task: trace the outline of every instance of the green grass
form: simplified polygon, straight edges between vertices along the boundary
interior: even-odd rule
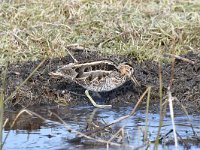
[[[0,64],[4,64],[8,59],[12,62],[20,61],[35,60],[43,58],[44,56],[53,57],[62,56],[66,55],[65,46],[76,43],[87,48],[93,49],[107,53],[114,54],[131,54],[140,60],[149,59],[157,60],[161,58],[163,53],[175,51],[178,54],[185,53],[189,50],[196,50],[200,45],[200,32],[199,17],[200,3],[198,0],[190,1],[181,0],[178,2],[173,2],[165,1],[161,2],[157,0],[151,1],[143,1],[124,0],[120,1],[116,0],[72,0],[65,1],[57,0],[52,1],[48,0],[40,1],[19,0],[8,3],[1,1],[0,8],[0,53]]]

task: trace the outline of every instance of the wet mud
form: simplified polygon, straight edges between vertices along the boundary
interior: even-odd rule
[[[53,78],[49,76],[49,72],[54,71],[60,66],[74,61],[70,56],[65,56],[61,58],[55,58],[46,60],[40,68],[36,72],[20,89],[13,98],[6,103],[6,107],[14,109],[23,107],[27,107],[35,105],[68,105],[72,106],[81,105],[91,105],[84,93],[85,89],[73,82],[62,78]],[[159,70],[158,63],[150,60],[148,60],[138,63],[132,55],[120,56],[112,56],[94,51],[78,50],[73,50],[72,52],[77,60],[81,62],[88,62],[96,60],[109,59],[116,63],[127,62],[133,66],[135,70],[134,74],[136,78],[142,85],[140,88],[134,86],[130,80],[122,86],[112,91],[99,93],[102,97],[102,99],[94,98],[98,103],[110,104],[114,107],[129,105],[130,106],[134,105],[148,86],[152,86],[151,95],[151,107],[155,112],[159,106]],[[172,91],[172,96],[176,97],[178,101],[175,101],[175,108],[181,109],[180,105],[183,105],[190,112],[199,112],[200,106],[200,54],[191,52],[181,56],[195,62],[195,64],[188,63],[188,62],[176,59],[175,61],[174,78],[171,91]],[[10,64],[8,67],[8,71],[6,81],[6,96],[8,96],[17,88],[19,84],[23,82],[40,62],[41,61],[30,61],[22,63]],[[167,90],[170,80],[172,67],[170,62],[161,64],[162,71],[163,93],[163,97],[166,96]],[[145,99],[142,106],[145,106]]]

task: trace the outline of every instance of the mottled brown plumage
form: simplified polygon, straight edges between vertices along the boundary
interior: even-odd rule
[[[92,91],[101,92],[106,91],[110,91],[122,85],[126,82],[127,78],[131,77],[133,73],[133,68],[129,65],[125,63],[119,64],[117,67],[112,61],[106,60],[102,60],[104,61],[98,61],[87,63],[81,63],[83,64],[75,63],[71,63],[60,68],[54,73],[50,74],[56,76],[61,76],[70,80],[74,81],[86,89]],[[135,80],[136,84],[138,83]]]
[[[128,78],[133,80],[136,85],[140,85],[139,84],[133,75],[134,70],[131,66],[125,63],[122,63],[118,65],[118,66],[114,64],[114,62],[107,60],[103,60],[101,61],[97,61],[86,63],[77,63],[79,62],[69,64],[61,67],[55,72],[51,72],[50,75],[55,76],[59,76],[72,80],[86,89],[85,93],[91,102],[94,106],[100,108],[104,108],[111,107],[111,105],[99,105],[95,103],[95,102],[89,94],[88,90],[98,92],[110,91],[122,85],[126,82]]]

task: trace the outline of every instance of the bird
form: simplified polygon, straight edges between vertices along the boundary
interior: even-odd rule
[[[127,81],[130,79],[134,82],[136,86],[140,86],[140,84],[133,75],[134,71],[133,67],[129,64],[125,62],[121,63],[117,65],[112,61],[110,60],[101,60],[97,61],[94,61],[90,62],[80,63],[77,61],[68,64],[58,68],[55,72],[48,73],[52,76],[62,77],[70,80],[73,81],[81,86],[86,89],[85,92],[86,95],[89,99],[93,105],[94,107],[101,108],[109,108],[113,106],[111,105],[100,105],[95,102],[92,98],[89,93],[89,91],[100,92],[106,92],[111,91],[121,86]]]

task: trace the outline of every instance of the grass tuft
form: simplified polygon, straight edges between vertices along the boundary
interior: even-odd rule
[[[88,48],[97,50],[102,52],[122,55],[127,54],[131,54],[140,60],[149,59],[159,60],[163,53],[170,53],[173,47],[177,54],[184,53],[190,50],[196,50],[200,45],[199,37],[200,33],[199,18],[200,3],[198,0],[190,1],[174,1],[170,2],[166,1],[133,1],[127,0],[119,1],[115,0],[109,1],[104,0],[100,1],[82,0],[73,0],[66,1],[56,0],[52,1],[48,0],[40,1],[29,1],[17,0],[19,1],[1,2],[0,7],[0,36],[0,52],[1,50],[0,65],[9,59],[11,62],[42,59],[44,56],[53,57],[66,55],[65,46],[71,44],[78,44]],[[162,51],[161,55],[158,51]]]

